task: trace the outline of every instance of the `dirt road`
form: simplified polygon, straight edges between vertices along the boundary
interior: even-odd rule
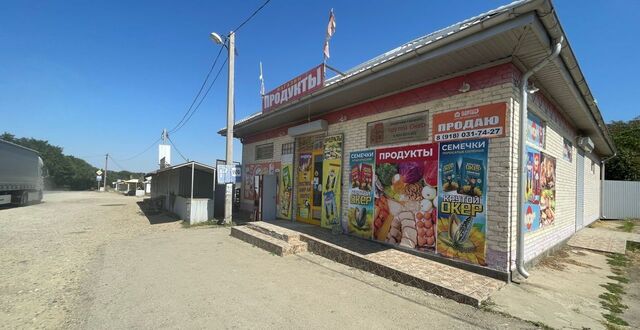
[[[230,237],[228,228],[184,228],[177,222],[151,225],[146,217],[140,213],[133,197],[84,192],[46,195],[46,203],[27,207],[0,210],[0,324],[9,328],[303,328],[420,328],[426,327],[505,329],[534,328],[531,324],[456,303],[310,254],[281,258]]]

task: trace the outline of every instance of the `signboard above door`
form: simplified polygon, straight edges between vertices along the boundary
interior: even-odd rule
[[[283,105],[299,99],[323,87],[324,83],[324,64],[321,64],[303,74],[298,76],[291,80],[283,84],[271,91],[263,95],[262,104],[262,112],[267,113],[275,110]]]
[[[428,137],[428,111],[396,117],[374,122],[367,123],[367,147],[372,147],[376,146],[393,144],[405,142],[422,141],[426,141]]]

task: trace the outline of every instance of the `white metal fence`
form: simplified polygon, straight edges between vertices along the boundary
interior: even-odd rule
[[[608,219],[640,218],[640,181],[623,181],[605,180],[603,187],[603,216]]]

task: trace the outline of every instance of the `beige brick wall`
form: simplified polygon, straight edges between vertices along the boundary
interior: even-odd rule
[[[507,271],[510,250],[509,243],[509,232],[511,225],[508,220],[510,205],[509,197],[511,193],[509,174],[514,171],[510,156],[513,152],[513,145],[510,129],[511,125],[508,123],[505,137],[491,139],[489,145],[489,155],[488,174],[490,178],[488,183],[487,208],[487,262],[489,267],[503,271]],[[431,136],[433,114],[452,110],[468,108],[480,105],[504,102],[508,105],[507,119],[510,117],[514,85],[510,83],[500,85],[453,96],[357,119],[341,122],[329,125],[327,135],[344,133],[344,151],[343,162],[348,162],[349,152],[367,149],[366,144],[366,124],[370,122],[423,111],[429,111],[429,136]],[[348,194],[348,185],[349,171],[348,166],[343,165],[342,200],[342,216],[344,220],[347,216]],[[255,163],[253,159],[255,146],[266,142],[265,141],[254,143],[243,145],[243,164]],[[279,162],[280,156],[280,145],[294,140],[286,136],[273,139],[275,149],[274,160]],[[389,147],[420,143],[418,142],[384,146]],[[431,143],[431,137],[422,143]],[[294,209],[296,204],[294,195]]]

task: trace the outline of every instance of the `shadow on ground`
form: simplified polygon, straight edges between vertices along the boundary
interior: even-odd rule
[[[167,223],[181,221],[180,218],[168,212],[163,210],[152,202],[151,199],[145,199],[145,200],[137,202],[138,207],[140,208],[140,212],[146,217],[151,225]]]

